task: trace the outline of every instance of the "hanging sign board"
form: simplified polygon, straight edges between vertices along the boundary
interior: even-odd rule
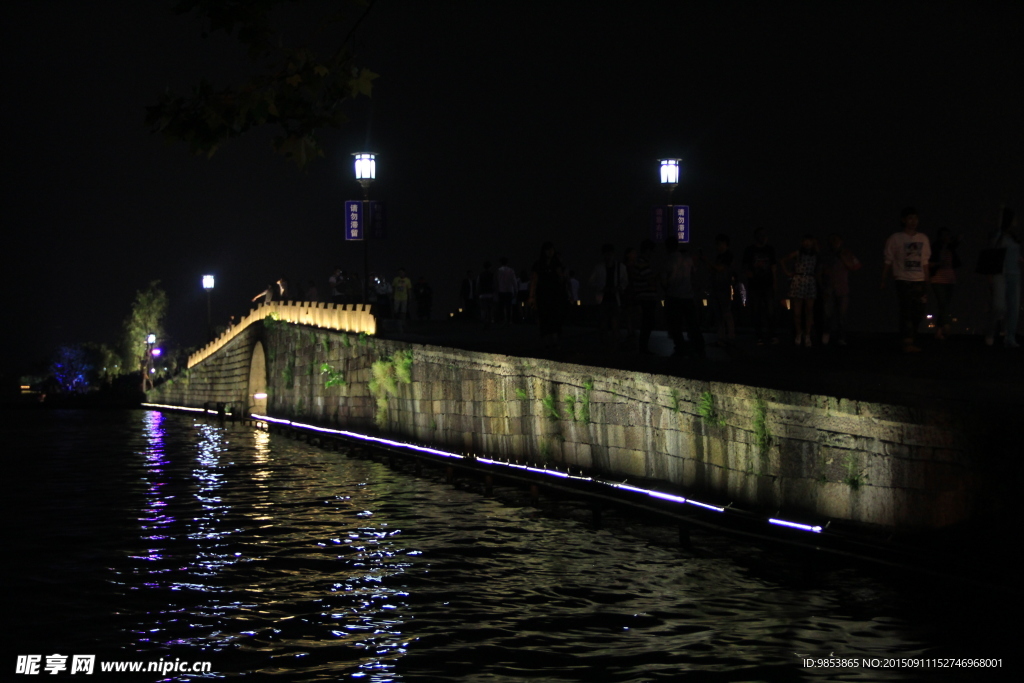
[[[345,201],[345,237],[346,241],[362,241],[364,237],[365,228],[363,216],[363,201]]]
[[[675,234],[678,244],[689,243],[690,239],[690,207],[685,205],[675,205],[672,208]]]
[[[667,221],[666,214],[666,206],[654,207],[652,214],[652,222],[651,239],[656,244],[662,244],[666,238],[666,225]]]
[[[656,244],[663,243],[669,236],[674,234],[678,243],[690,243],[690,207],[685,205],[653,207],[651,238]]]
[[[386,239],[386,229],[384,204],[380,201],[370,201],[369,233],[372,239],[379,240]]]

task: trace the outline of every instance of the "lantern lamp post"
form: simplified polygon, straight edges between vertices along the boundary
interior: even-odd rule
[[[664,158],[660,160],[660,179],[663,186],[667,187],[669,194],[669,201],[668,203],[671,207],[674,190],[679,183],[680,173],[680,163],[681,159],[675,158]]]
[[[145,393],[147,387],[151,389],[153,386],[152,374],[154,373],[153,359],[154,361],[154,346],[156,342],[156,335],[153,333],[149,333],[146,338],[146,346],[145,363],[143,368],[142,389]]]
[[[202,284],[207,296],[208,337],[212,340],[213,332],[212,324],[211,301],[211,295],[213,288],[214,290],[215,279],[213,275],[202,275]]]
[[[363,303],[369,303],[369,289],[370,285],[368,248],[370,216],[369,197],[369,187],[375,179],[376,169],[375,153],[362,152],[353,154],[355,161],[354,165],[355,177],[363,189],[363,224],[364,264],[363,273],[364,277],[363,290]]]

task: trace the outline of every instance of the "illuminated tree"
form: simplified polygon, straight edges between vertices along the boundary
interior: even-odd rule
[[[84,349],[78,345],[62,345],[58,349],[54,360],[50,368],[51,373],[62,391],[70,393],[82,393],[88,388],[88,376],[92,368],[88,363]]]
[[[107,385],[111,384],[115,378],[129,371],[126,367],[120,353],[106,344],[90,343],[83,344],[89,363],[92,367],[92,377],[97,381]]]
[[[158,342],[164,337],[162,323],[168,304],[167,295],[156,280],[152,282],[145,290],[138,290],[131,312],[124,322],[124,355],[126,367],[132,366],[140,370],[142,377],[141,387],[143,391],[153,387],[149,371],[152,346],[147,341],[149,335],[153,334]]]
[[[329,14],[311,21],[312,26],[300,46],[287,45],[283,31],[273,28],[284,9],[294,21],[299,0],[180,0],[175,8],[178,13],[195,13],[204,19],[210,31],[233,36],[248,50],[249,57],[259,73],[240,84],[218,88],[202,79],[187,96],[167,92],[158,103],[147,108],[146,123],[170,141],[187,143],[193,154],[211,156],[226,142],[255,128],[270,125],[279,130],[273,141],[275,151],[294,161],[301,168],[324,153],[316,132],[324,128],[340,128],[347,122],[345,103],[361,95],[370,96],[376,73],[356,65],[350,46],[354,32],[372,7],[372,0],[337,0]],[[328,37],[333,34],[345,36],[339,42]],[[324,42],[333,43],[329,48],[313,47]]]

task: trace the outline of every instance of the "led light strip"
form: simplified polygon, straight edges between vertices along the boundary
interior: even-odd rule
[[[821,526],[812,526],[773,518],[769,518],[769,523],[796,529],[817,533],[821,533],[823,529]]]
[[[145,407],[156,408],[162,408],[174,410],[178,410],[194,412],[217,414],[217,412],[206,409],[167,405],[162,404],[148,403],[144,402],[140,404]]]
[[[621,483],[610,482],[590,477],[579,476],[555,470],[508,462],[503,462],[487,458],[475,458],[479,463],[510,468],[566,479],[593,483],[649,496],[670,502],[693,505],[716,512],[724,512],[725,508],[662,492]],[[334,434],[364,441],[460,460],[467,459],[465,456],[419,445],[366,435],[345,430],[337,430],[263,415],[251,414],[253,419],[330,434]]]
[[[706,503],[676,495],[626,484],[570,474],[566,472],[509,462],[503,462],[488,458],[475,458],[480,463],[536,473],[563,479],[594,483],[616,489],[645,495],[672,503],[693,505],[705,509],[721,513],[725,511],[724,507]],[[278,424],[322,433],[342,436],[347,438],[459,460],[466,460],[467,456],[409,443],[343,430],[332,429],[265,415],[251,414],[251,418],[260,422]],[[824,527],[817,525],[812,526],[769,517],[768,523],[815,533],[822,533]],[[142,403],[147,407],[217,414],[216,412],[203,409],[158,404]]]

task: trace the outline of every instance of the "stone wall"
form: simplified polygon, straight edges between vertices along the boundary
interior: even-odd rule
[[[247,381],[252,346],[261,336],[266,347],[270,415],[386,433],[454,450],[579,468],[608,477],[661,480],[744,507],[807,513],[818,519],[838,519],[903,528],[937,528],[970,518],[982,484],[966,421],[940,410],[918,411],[897,406],[782,391],[404,343],[277,322],[263,322],[192,369],[188,381],[157,389],[151,400],[197,406],[208,400],[238,401]],[[383,360],[412,351],[409,383],[395,376],[396,364]]]
[[[226,403],[238,412],[243,411],[252,404],[248,383],[253,347],[263,335],[263,327],[258,324],[248,326],[234,335],[213,354],[198,364],[183,371],[173,379],[165,382],[148,393],[148,400],[152,402],[195,407],[201,407],[208,403]]]

